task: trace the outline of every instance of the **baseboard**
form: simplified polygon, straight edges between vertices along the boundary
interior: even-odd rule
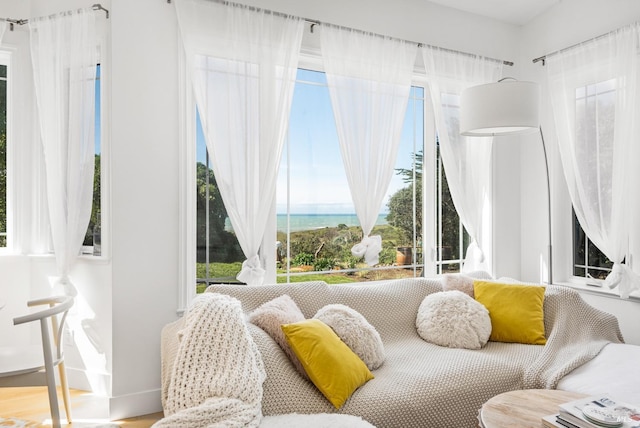
[[[100,373],[92,372],[82,369],[66,367],[68,383],[70,388],[86,391],[90,391],[97,396],[109,397],[110,393],[111,375],[107,373]]]
[[[158,387],[158,389],[143,391],[131,394],[117,396],[109,398],[109,416],[111,420],[116,420],[144,415],[162,411],[161,398],[161,391]]]
[[[99,414],[94,416],[111,420],[116,420],[150,414],[162,411],[161,398],[161,389],[157,389],[110,397],[110,390],[111,375],[104,373],[95,373],[80,369],[74,368],[67,368],[67,377],[70,388],[93,392],[95,401],[98,402],[104,398],[104,406],[99,406],[100,409]],[[93,411],[98,411],[96,406]]]

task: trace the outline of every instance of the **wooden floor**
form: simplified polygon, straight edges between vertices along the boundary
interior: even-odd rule
[[[28,388],[0,388],[0,417],[7,418],[15,418],[38,422],[42,426],[50,426],[50,413],[46,387],[30,387]],[[96,399],[85,391],[71,390],[72,424],[63,424],[62,427],[73,427],[94,426],[100,423],[110,422],[99,418],[91,417],[96,405]],[[148,428],[155,422],[162,418],[162,412],[111,422],[125,428]],[[61,418],[66,422],[61,395],[59,393]],[[94,414],[104,413],[96,410]]]

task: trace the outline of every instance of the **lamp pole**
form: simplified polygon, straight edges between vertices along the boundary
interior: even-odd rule
[[[539,131],[542,143],[542,147],[544,156],[545,169],[546,175],[547,195],[548,223],[548,272],[547,277],[549,286],[553,283],[552,276],[552,228],[551,205],[551,201],[550,178],[547,153],[546,146],[541,124],[539,127]]]

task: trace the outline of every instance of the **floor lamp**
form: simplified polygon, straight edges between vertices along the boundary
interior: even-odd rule
[[[497,82],[471,87],[463,91],[461,98],[460,125],[461,134],[467,136],[497,136],[514,134],[537,129],[541,137],[545,166],[547,190],[548,224],[548,283],[552,285],[552,245],[550,180],[546,147],[539,117],[540,93],[540,86],[533,82],[518,81],[512,78],[504,78]]]

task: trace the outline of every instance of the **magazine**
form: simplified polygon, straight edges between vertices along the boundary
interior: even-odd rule
[[[576,426],[583,428],[617,427],[626,428],[640,428],[640,406],[633,405],[612,399],[610,396],[603,395],[601,396],[593,396],[561,404],[559,407],[559,413],[558,418]]]

